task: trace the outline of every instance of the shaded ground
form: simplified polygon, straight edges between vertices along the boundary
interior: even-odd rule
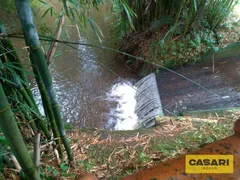
[[[211,92],[209,92],[179,76],[170,72],[163,70],[158,74],[156,74],[157,81],[163,107],[169,111],[175,114],[181,113],[185,111],[213,109],[221,108],[225,108],[240,107],[240,70],[240,58],[231,58],[227,59],[219,60],[214,63],[214,73],[213,70],[213,62],[198,64],[194,66],[189,66],[173,70],[182,75],[183,75],[207,89]],[[165,109],[165,115],[169,114]]]

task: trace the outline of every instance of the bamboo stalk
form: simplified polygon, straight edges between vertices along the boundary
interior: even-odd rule
[[[192,8],[190,8],[188,13],[188,17],[186,26],[185,27],[184,34],[185,36],[187,32],[191,23],[191,21],[193,16],[193,12]]]
[[[16,157],[24,172],[30,180],[40,180],[40,177],[34,165],[28,152],[25,144],[23,140],[22,136],[14,119],[13,114],[9,105],[3,89],[1,83],[0,86],[0,126],[3,132],[5,137],[7,140],[10,147],[12,151]]]
[[[18,72],[22,72],[21,77],[14,73],[10,75],[13,77],[13,78],[17,87],[23,98],[27,103],[30,108],[34,111],[34,115],[35,115],[37,119],[36,123],[37,127],[41,126],[41,128],[44,133],[49,140],[51,138],[50,133],[49,133],[39,110],[32,96],[32,92],[28,86],[26,87],[23,86],[20,80],[20,78],[27,82],[25,74],[21,71]],[[14,56],[8,56],[9,61],[15,62],[14,61],[15,57],[17,60],[18,58],[17,54],[16,54],[12,45],[10,41],[5,38],[3,42],[1,43],[5,43],[5,48],[7,49],[12,49],[12,53],[13,51],[15,53]],[[36,127],[31,120],[31,118],[25,110],[24,109],[23,113],[26,119],[29,121],[32,128],[36,133]],[[4,27],[2,24],[1,29],[2,31],[0,32],[4,32],[6,35],[6,30],[5,32]],[[22,68],[20,60],[18,60],[19,68]],[[31,96],[29,96],[30,94]],[[23,102],[22,100],[21,102]],[[10,45],[10,48],[9,47]]]
[[[40,127],[41,129],[47,137],[49,140],[51,137],[51,136],[46,126],[42,117],[41,118],[41,114],[38,109],[39,108],[36,108],[34,103],[32,103],[31,99],[28,95],[28,94],[25,90],[20,81],[18,76],[15,73],[15,77],[14,74],[11,75],[14,76],[15,82],[17,84],[19,91],[23,97],[24,101],[25,100],[29,107],[33,109],[37,118],[36,125],[38,130]]]
[[[181,13],[186,0],[181,0],[180,2],[180,6],[177,11],[175,20],[175,24],[177,24],[179,20],[180,16]]]
[[[59,137],[59,135],[56,124],[53,112],[49,98],[47,92],[43,83],[41,79],[40,74],[37,68],[36,67],[35,61],[32,59],[30,59],[32,63],[33,73],[34,71],[36,81],[38,85],[40,93],[42,98],[42,102],[45,114],[48,118],[50,122],[53,133],[57,147],[60,157],[64,156],[63,155],[62,152],[61,145]]]
[[[34,150],[34,163],[37,170],[39,171],[40,165],[40,155],[41,151],[40,146],[41,146],[40,142],[41,138],[41,133],[39,132],[38,131],[35,135]]]
[[[63,156],[62,151],[61,144],[60,140],[59,135],[56,124],[53,112],[50,101],[47,94],[46,90],[43,84],[41,82],[41,96],[44,97],[43,100],[44,109],[45,113],[47,113],[51,126],[51,127],[53,134],[53,135],[56,140],[55,140],[59,154],[62,159]]]
[[[29,0],[15,0],[22,27],[25,36],[26,44],[31,47],[30,48],[30,58],[35,64],[39,72],[41,77],[40,77],[45,87],[51,104],[51,106],[54,116],[58,129],[59,133],[64,145],[65,149],[66,149],[69,161],[73,161],[73,157],[72,153],[65,131],[63,124],[59,105],[57,100],[55,91],[53,85],[51,76],[47,66],[46,59],[42,50],[35,24],[34,25],[32,11],[31,9]]]

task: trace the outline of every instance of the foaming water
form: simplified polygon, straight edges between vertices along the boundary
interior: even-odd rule
[[[108,126],[115,130],[131,130],[135,128],[137,124],[137,116],[135,113],[136,100],[135,99],[136,90],[133,88],[131,82],[127,82],[129,83],[127,84],[123,82],[116,83],[118,84],[113,85],[112,89],[107,94],[107,100],[113,102],[114,106],[109,110]]]

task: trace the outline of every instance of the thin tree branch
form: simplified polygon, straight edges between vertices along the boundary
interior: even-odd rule
[[[40,145],[41,133],[39,132],[38,131],[35,135],[34,150],[34,164],[37,170],[39,171],[40,161],[40,157],[41,147],[40,149],[41,143]]]
[[[56,50],[58,42],[57,41],[53,41],[51,44],[51,45],[47,54],[46,61],[47,59],[47,64],[50,65],[51,63]],[[61,36],[62,29],[64,22],[64,15],[62,15],[59,21],[57,29],[55,33],[55,39],[58,40],[59,40],[60,34]]]

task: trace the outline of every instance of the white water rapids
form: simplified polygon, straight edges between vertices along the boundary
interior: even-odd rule
[[[112,126],[114,123],[114,130],[130,130],[134,129],[137,124],[138,117],[137,116],[134,111],[135,111],[136,102],[135,97],[136,91],[132,86],[131,88],[132,84],[129,82],[127,82],[131,85],[129,85],[123,82],[122,82],[115,84],[107,94],[107,100],[110,101],[115,102],[116,106],[115,107],[111,107],[109,111],[108,126]]]

